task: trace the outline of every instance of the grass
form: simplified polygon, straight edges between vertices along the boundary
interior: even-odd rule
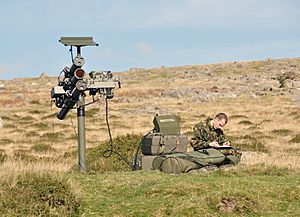
[[[248,120],[245,120],[238,122],[238,124],[243,125],[250,126],[248,125],[252,125],[254,124],[250,121]]]
[[[272,130],[271,133],[276,135],[283,136],[285,136],[290,135],[294,132],[288,129],[274,129],[276,130]]]
[[[7,155],[5,153],[1,152],[0,153],[0,164],[1,164],[7,159]]]
[[[70,216],[74,215],[91,216],[274,216],[297,216],[299,212],[299,173],[300,167],[299,146],[299,107],[290,98],[291,94],[286,87],[277,92],[279,83],[271,77],[292,64],[297,65],[295,72],[299,73],[300,59],[274,61],[266,63],[262,61],[238,63],[234,65],[230,63],[140,70],[120,75],[124,80],[123,89],[115,89],[115,98],[109,103],[112,134],[114,138],[115,150],[122,154],[128,161],[132,159],[141,136],[153,128],[152,121],[154,114],[180,114],[182,131],[189,135],[194,125],[208,116],[212,117],[219,112],[224,112],[229,115],[229,122],[224,128],[225,135],[233,137],[233,145],[239,145],[245,152],[240,165],[227,171],[216,171],[212,173],[169,175],[154,171],[143,171],[131,172],[129,167],[115,154],[108,158],[103,157],[103,153],[109,146],[105,124],[103,103],[87,108],[86,130],[87,144],[88,172],[83,174],[77,173],[73,168],[77,161],[77,143],[68,117],[64,122],[57,119],[54,112],[58,111],[53,104],[50,109],[49,100],[49,91],[53,85],[38,79],[33,80],[38,84],[33,92],[25,88],[31,87],[31,79],[7,81],[7,91],[2,93],[0,103],[0,112],[4,125],[0,130],[1,153],[0,158],[0,204],[8,198],[11,210],[1,207],[0,215],[13,216]],[[174,90],[186,87],[209,93],[212,86],[217,86],[223,93],[234,92],[237,96],[233,98],[220,99],[221,92],[208,101],[193,101],[187,98],[178,99],[161,96],[162,91],[170,89]],[[63,179],[64,193],[76,193],[77,189],[72,188],[71,183],[81,186],[80,198],[71,198],[77,204],[69,207],[60,187],[50,183],[59,183]],[[52,200],[32,202],[36,195],[44,195],[44,191],[63,202],[67,206],[50,206]],[[26,92],[26,101],[22,102],[12,101],[5,103],[11,95]],[[254,90],[252,79],[257,80],[262,89],[273,87],[274,91],[261,91],[260,88]],[[17,82],[22,82],[23,88],[19,90],[15,88]],[[267,95],[253,97],[253,91]],[[49,78],[49,82],[56,84],[57,78]],[[76,126],[75,111],[71,111]],[[49,205],[42,208],[44,212],[40,208],[40,203]],[[26,205],[27,200],[32,203],[35,207]],[[27,193],[31,195],[28,200],[23,196]],[[51,192],[47,190],[47,186],[51,186]],[[42,185],[46,179],[51,181]],[[54,148],[48,152],[49,146]],[[20,189],[24,189],[16,197]],[[45,176],[38,173],[50,175]]]
[[[0,204],[1,216],[79,216],[79,211],[80,203],[76,194],[76,191],[71,187],[69,182],[66,178],[62,178],[56,174],[51,174],[47,173],[43,174],[25,173],[9,179],[0,180]]]
[[[44,141],[60,142],[64,139],[64,134],[60,132],[57,132],[53,133],[44,133],[44,134],[40,136],[40,139]]]
[[[32,151],[33,150],[37,152],[41,152],[54,151],[55,149],[49,145],[47,144],[36,144],[32,147]]]
[[[296,143],[300,143],[300,134],[298,134],[293,138],[288,142]]]
[[[122,136],[118,136],[113,139],[113,143],[114,151],[110,158],[104,157],[109,155],[110,152],[106,150],[110,149],[110,144],[108,141],[103,143],[96,147],[87,150],[87,154],[88,170],[91,172],[98,172],[103,173],[109,171],[129,171],[130,167],[114,152],[120,153],[128,162],[131,162],[141,141],[141,135],[133,134],[127,134]]]
[[[13,143],[14,141],[10,139],[6,138],[2,138],[4,139],[0,139],[0,146],[4,146],[10,143]]]
[[[47,123],[39,122],[40,123],[35,123],[29,126],[32,127],[33,127],[39,130],[45,130],[50,129],[50,128]]]
[[[247,116],[243,115],[235,114],[237,115],[232,115],[231,114],[230,119],[249,119]]]
[[[34,155],[29,154],[29,151],[21,149],[20,149],[16,151],[14,151],[13,158],[13,159],[25,161],[23,162],[37,162],[39,160],[38,157],[32,156]]]
[[[141,171],[135,172],[124,172],[86,175],[80,174],[74,174],[74,178],[78,181],[84,190],[82,196],[82,214],[88,216],[178,216],[262,216],[294,216],[299,210],[300,188],[300,175],[292,172],[282,170],[274,167],[268,168],[263,166],[248,169],[238,168],[231,172],[222,171],[211,173],[201,174],[169,175],[154,171],[150,172]],[[265,172],[270,170],[275,172],[273,174]]]
[[[88,108],[86,111],[86,116],[87,118],[91,118],[98,114],[100,114],[99,109],[100,108]]]

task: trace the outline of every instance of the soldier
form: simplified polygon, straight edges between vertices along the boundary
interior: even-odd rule
[[[223,113],[218,113],[215,117],[214,119],[210,118],[207,118],[206,120],[195,125],[193,129],[194,136],[191,140],[191,146],[195,149],[193,150],[198,150],[206,148],[224,146],[230,146],[230,142],[226,139],[224,134],[221,128],[225,126],[228,120],[227,114]]]
[[[221,128],[225,126],[228,120],[226,113],[220,113],[215,116],[215,119],[209,118],[202,122],[196,124],[193,130],[194,132],[194,136],[191,141],[191,144],[194,149],[192,152],[180,153],[159,156],[154,159],[152,164],[153,168],[168,173],[186,173],[193,170],[198,170],[202,172],[205,168],[213,167],[215,168],[227,166],[236,165],[240,162],[241,152],[233,147],[227,147],[232,145],[230,143],[226,138]]]

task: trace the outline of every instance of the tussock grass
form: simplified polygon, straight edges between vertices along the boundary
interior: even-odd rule
[[[33,150],[37,152],[42,152],[55,151],[55,149],[49,145],[47,144],[36,144],[32,147],[32,151]]]
[[[40,159],[39,158],[30,154],[28,150],[18,149],[20,150],[16,150],[13,154],[13,159],[20,160],[27,162],[36,162]]]
[[[87,176],[79,174],[75,176],[85,190],[82,195],[86,200],[82,208],[83,214],[88,216],[100,214],[104,216],[218,216],[264,216],[267,212],[269,215],[282,216],[293,216],[299,209],[300,190],[299,188],[300,180],[298,175],[278,168],[261,165],[261,166],[249,168],[239,167],[226,171],[218,171],[211,173],[199,174],[169,175],[154,171],[149,172],[145,171],[140,171],[132,173],[126,172],[99,174],[95,174]]]
[[[294,132],[288,129],[274,129],[276,130],[272,130],[271,133],[276,135],[283,136],[285,136],[290,135]]]
[[[4,153],[0,151],[0,164],[1,164],[7,159],[7,155]]]
[[[110,145],[109,141],[107,141],[102,143],[98,146],[94,148],[88,149],[87,154],[88,170],[91,172],[99,172],[101,173],[109,171],[129,171],[130,167],[115,153],[112,153],[111,157],[107,158],[103,156],[108,156],[109,152],[105,150],[110,149]],[[131,162],[141,141],[142,135],[132,134],[127,134],[123,136],[118,136],[113,139],[113,143],[114,151],[120,154],[129,162]]]
[[[86,116],[87,118],[91,118],[100,113],[99,110],[99,108],[90,108],[86,110]]]
[[[2,216],[78,216],[79,214],[80,202],[75,190],[72,187],[68,179],[58,176],[58,174],[51,174],[47,173],[43,174],[31,173],[25,173],[0,180],[0,208]]]
[[[248,116],[236,114],[237,115],[232,115],[231,114],[230,119],[234,119],[232,120],[237,119],[249,119]]]
[[[39,139],[46,141],[58,142],[62,140],[65,137],[63,133],[59,132],[55,132],[53,133],[45,133],[39,137],[41,138]]]
[[[250,126],[248,125],[252,125],[254,124],[250,121],[248,120],[245,120],[238,122],[238,124],[243,125]]]
[[[31,116],[23,116],[25,117],[21,117],[19,120],[26,122],[29,121],[27,122],[31,121],[34,121],[35,119]]]
[[[232,143],[232,145],[237,147],[241,149],[243,151],[251,151],[268,153],[269,151],[269,149],[254,135],[246,135],[241,137],[239,136],[228,136],[228,138]]]
[[[39,137],[39,136],[38,132],[34,131],[28,131],[30,132],[26,132],[25,136],[28,137]]]
[[[36,105],[40,105],[41,104],[40,100],[32,100],[31,99],[30,104]]]
[[[40,123],[35,123],[29,126],[35,128],[38,130],[45,130],[50,129],[50,128],[47,123],[39,122]]]
[[[17,129],[17,125],[13,124],[10,124],[4,123],[4,128],[6,128]]]
[[[0,139],[0,146],[4,146],[14,142],[13,140],[6,138],[2,138],[4,139]]]
[[[300,143],[300,134],[298,134],[293,138],[288,142],[296,143]]]
[[[31,110],[29,111],[27,112],[34,115],[35,114],[42,114],[45,112],[41,110]]]

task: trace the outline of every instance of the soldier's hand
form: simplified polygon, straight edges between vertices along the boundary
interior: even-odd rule
[[[227,141],[222,144],[225,146],[231,146],[231,143],[228,141]]]
[[[210,143],[209,142],[209,146],[214,147],[218,147],[221,146],[217,143],[219,142],[214,141]]]

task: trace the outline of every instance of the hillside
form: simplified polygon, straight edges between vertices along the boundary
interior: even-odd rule
[[[255,178],[261,179],[261,186],[263,192],[270,180],[270,190],[275,191],[277,185],[282,185],[288,191],[293,191],[288,200],[292,203],[281,212],[271,206],[280,202],[273,201],[271,193],[257,193],[265,200],[270,200],[266,206],[262,206],[262,201],[249,190],[241,192],[232,185],[228,187],[235,190],[233,194],[222,191],[225,195],[219,196],[219,200],[229,200],[242,211],[229,211],[238,214],[261,214],[267,212],[284,216],[286,210],[290,210],[292,217],[299,209],[299,199],[296,195],[300,195],[299,185],[295,188],[299,182],[300,156],[300,130],[299,126],[300,114],[300,58],[286,59],[227,63],[173,67],[163,67],[151,69],[133,68],[128,71],[114,74],[121,78],[122,88],[115,91],[115,96],[109,103],[109,115],[113,137],[129,134],[143,135],[153,128],[152,119],[155,114],[174,114],[180,119],[181,131],[190,137],[194,124],[219,112],[226,112],[229,116],[229,121],[224,130],[234,145],[241,148],[244,153],[240,168],[233,177],[225,173],[199,177],[203,182],[211,183],[211,178],[221,181],[231,180],[246,182],[242,177],[250,177],[254,169],[254,175],[245,186],[256,186]],[[66,174],[71,180],[95,187],[87,191],[83,190],[83,213],[93,216],[92,209],[97,217],[97,207],[89,207],[88,202],[98,204],[92,200],[97,185],[92,180],[100,179],[105,183],[111,181],[116,184],[116,192],[124,188],[121,182],[116,182],[115,173],[102,174],[99,170],[95,175],[86,177],[79,174],[68,173],[77,163],[75,152],[77,148],[76,131],[76,114],[74,110],[64,121],[60,121],[53,116],[57,109],[50,99],[50,90],[57,82],[57,78],[43,76],[39,78],[32,78],[8,80],[0,80],[0,172],[2,176],[28,171],[50,171],[61,174]],[[130,191],[136,188],[138,197],[145,193],[142,188],[132,186],[130,176],[145,183],[149,195],[159,195],[163,198],[167,194],[178,194],[187,199],[183,192],[170,190],[163,191],[161,195],[149,185],[159,186],[157,179],[166,182],[167,176],[154,172],[132,173],[124,172],[121,176],[123,181],[128,183],[130,190],[122,196],[124,200],[114,207],[115,212],[109,212],[105,215],[147,215],[154,211],[150,209],[146,212],[138,209],[134,212],[124,211],[123,208],[134,209],[138,201],[126,202],[131,195],[136,193]],[[88,149],[97,148],[100,143],[108,139],[108,135],[105,122],[105,108],[104,99],[99,102],[87,107],[86,133]],[[223,206],[220,201],[210,201],[208,206],[214,206],[208,212],[208,216],[220,215],[228,212],[215,207]],[[154,213],[158,215],[176,214],[177,207],[171,205]],[[98,209],[99,213],[104,211],[112,204],[106,199],[96,197],[100,200],[104,199],[106,205]],[[205,189],[205,197],[210,197],[214,192],[212,184]],[[200,214],[203,210],[194,207],[192,212],[182,213],[182,215]],[[178,189],[186,185],[176,176],[174,181]],[[272,170],[284,176],[276,181],[272,179]],[[196,175],[190,175],[183,178],[186,182],[192,180]],[[192,184],[191,188],[198,192],[197,183]],[[239,204],[239,199],[243,199],[243,204]],[[181,206],[190,206],[190,202]],[[204,198],[198,199],[199,204]],[[127,147],[121,147],[122,152]],[[292,183],[285,183],[292,179]],[[282,174],[284,170],[290,171]]]

